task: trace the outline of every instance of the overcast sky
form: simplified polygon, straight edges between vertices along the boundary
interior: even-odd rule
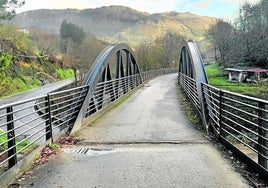
[[[221,18],[232,18],[237,16],[238,12],[239,5],[246,1],[251,3],[255,3],[261,0],[25,0],[25,5],[15,11],[19,12],[17,13],[29,10],[46,8],[44,9],[58,9],[73,8],[80,9],[95,8],[104,6],[117,5],[125,6],[141,11],[151,13],[157,13],[173,11],[182,12],[190,12],[201,15],[210,16]]]

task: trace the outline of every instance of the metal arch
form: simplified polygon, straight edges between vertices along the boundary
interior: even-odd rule
[[[109,66],[109,60],[116,54],[118,55],[117,56],[116,78],[137,74],[140,76],[141,82],[143,82],[141,73],[136,59],[133,52],[130,47],[126,44],[122,43],[117,43],[110,45],[103,50],[99,55],[92,66],[83,82],[83,85],[89,85],[91,89],[92,88],[96,88],[95,87],[99,80],[105,70],[106,67]],[[122,55],[121,51],[124,51],[127,55],[127,62],[126,73],[124,73],[124,71]],[[132,70],[132,65],[133,67],[133,73]]]
[[[181,50],[179,61],[179,72],[180,72],[196,80],[199,89],[201,89],[201,82],[206,83],[208,83],[208,81],[204,66],[202,57],[200,52],[196,44],[196,43],[191,40],[190,39],[187,43],[186,40]]]
[[[80,128],[82,124],[83,118],[84,120],[86,114],[86,110],[89,104],[91,104],[94,106],[92,99],[94,94],[95,89],[98,83],[112,80],[113,79],[117,79],[134,75],[138,75],[137,80],[137,84],[143,83],[142,75],[140,70],[136,59],[133,52],[130,47],[126,44],[122,43],[116,43],[110,45],[103,50],[96,59],[93,65],[87,74],[86,78],[84,79],[82,85],[89,85],[89,90],[77,118],[73,128],[72,132],[74,132]],[[111,70],[110,63],[111,59],[116,55],[116,68],[114,76]],[[114,100],[118,97],[116,94],[119,86],[113,86],[113,90],[111,92],[112,100]],[[123,53],[126,55],[123,57]],[[102,106],[101,104],[97,106]],[[102,95],[104,94],[99,94]]]
[[[191,40],[187,41],[185,41],[182,47],[179,59],[179,73],[181,73],[195,80],[198,94],[198,97],[201,104],[202,117],[203,123],[206,129],[207,129],[206,116],[205,118],[204,108],[202,87],[202,83],[208,84],[208,81],[204,66],[202,57],[200,52],[195,42]]]

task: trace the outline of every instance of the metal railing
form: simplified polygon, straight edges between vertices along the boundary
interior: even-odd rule
[[[176,73],[178,72],[178,67],[174,67],[176,68],[167,68],[163,69],[151,70],[143,72],[142,73],[143,80],[148,80],[157,76],[165,74]]]
[[[195,107],[199,113],[200,114],[202,114],[201,108],[201,104],[199,99],[198,94],[196,82],[195,80],[181,73],[179,75],[179,79],[178,81],[184,91],[191,102]]]
[[[88,88],[89,87],[80,87],[72,89],[49,94],[16,103],[5,105],[0,107],[0,127],[1,131],[0,136],[0,168],[2,172],[13,167],[21,159],[38,146],[44,144],[48,140],[53,138],[53,135],[57,135],[63,130],[68,130],[69,127],[74,120],[83,101]]]
[[[53,142],[53,138],[60,134],[69,132],[75,121],[87,94],[90,90],[89,85],[52,93],[27,100],[21,101],[6,105],[0,107],[0,175],[10,169],[14,166],[29,153],[39,146],[43,145],[49,141]],[[141,84],[139,75],[134,75],[112,80],[98,83],[94,91],[94,94],[88,105],[85,118],[94,113],[100,110]],[[177,67],[170,69],[163,69],[143,72],[144,81],[163,74],[173,73],[177,71]]]
[[[205,108],[204,112],[209,124],[216,136],[226,144],[230,146],[242,156],[244,157],[264,174],[268,175],[268,105],[268,101],[263,100],[219,89],[204,83],[201,83],[203,96],[203,101]],[[199,111],[199,105],[196,105],[198,98],[196,97],[195,84],[195,80],[187,76],[180,73],[180,78],[179,82],[182,88],[197,110]]]
[[[139,75],[137,74],[135,75],[129,76],[109,81],[98,83],[95,89],[94,94],[87,108],[85,117],[87,117],[92,114],[99,110],[100,110],[125,94],[132,90],[140,84]],[[143,80],[148,80],[160,75],[166,74],[173,73],[177,72],[178,68],[168,68],[170,69],[149,70],[151,71],[142,72]]]
[[[215,133],[222,139],[233,146],[257,164],[268,172],[268,165],[267,167],[268,159],[268,101],[263,100],[218,89],[203,83],[203,89],[208,92],[205,92],[205,99],[207,106],[209,116],[214,123],[212,125]]]
[[[136,74],[138,75],[134,75],[121,78],[104,82],[98,83],[96,87],[92,98],[91,99],[86,111],[86,117],[102,109],[108,105],[112,102],[124,95],[135,88],[142,83],[138,80],[140,75]]]

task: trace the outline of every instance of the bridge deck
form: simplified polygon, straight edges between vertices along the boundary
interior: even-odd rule
[[[22,183],[26,186],[30,184],[36,187],[130,187],[249,187],[243,178],[235,172],[231,165],[211,143],[201,136],[200,132],[193,128],[185,115],[181,102],[179,98],[176,84],[177,74],[172,74],[159,77],[149,82],[141,89],[134,94],[124,103],[106,115],[92,126],[84,129],[80,137],[85,139],[83,145],[65,149],[56,159],[34,171],[34,177]],[[78,150],[81,148],[85,150]]]

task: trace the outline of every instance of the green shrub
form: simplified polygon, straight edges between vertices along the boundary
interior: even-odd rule
[[[61,80],[66,79],[73,78],[74,77],[74,73],[72,69],[66,69],[66,70],[59,68],[58,70],[57,68],[57,73],[59,77]]]
[[[9,66],[11,62],[12,58],[12,55],[11,55],[7,53],[3,53],[1,57],[0,58],[0,69],[3,69]]]
[[[8,147],[8,143],[6,142],[7,140],[7,134],[2,134],[6,132],[1,129],[0,130],[0,135],[3,135],[1,136],[0,137],[0,152],[1,152],[5,151]],[[30,140],[26,139],[16,146],[16,151],[20,151],[22,149],[26,146],[30,144],[31,143]],[[37,147],[39,145],[32,143],[34,144],[31,144],[30,149],[31,147],[31,150]],[[16,143],[18,143],[21,141],[18,139],[16,139]],[[4,143],[5,142],[7,143]],[[5,144],[2,144],[3,143]]]

